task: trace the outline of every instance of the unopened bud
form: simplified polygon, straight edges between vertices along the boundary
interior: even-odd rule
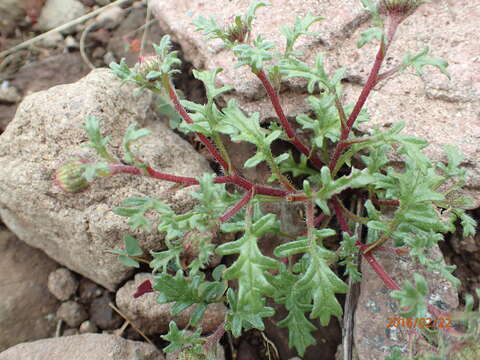
[[[139,64],[138,73],[144,77],[146,77],[150,72],[155,71],[160,71],[160,67],[162,63],[160,56],[154,55],[151,55],[142,57],[139,58]]]
[[[394,17],[400,21],[402,21],[407,17],[411,15],[424,1],[422,0],[381,0],[379,5],[379,9],[380,13],[385,14],[383,15]]]
[[[64,190],[64,191],[74,193],[82,191],[88,187],[89,183],[83,175],[84,171],[84,161],[76,158],[72,158],[60,166],[55,173],[54,180],[54,184],[58,186]]]

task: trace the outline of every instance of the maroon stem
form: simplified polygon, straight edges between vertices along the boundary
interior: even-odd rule
[[[399,290],[400,288],[396,282],[389,276],[381,265],[375,258],[372,253],[364,253],[362,250],[368,246],[357,240],[356,244],[360,247],[360,251],[372,268],[382,280],[385,284],[390,290]],[[341,206],[337,197],[333,197],[331,201],[333,207],[338,221],[342,231],[348,233],[351,237],[353,234],[349,228],[347,221],[343,213]]]
[[[373,204],[379,206],[399,206],[400,204],[401,203],[397,200],[380,200],[376,198],[373,198],[372,201]]]
[[[239,211],[253,198],[255,191],[255,187],[253,186],[244,196],[240,201],[231,208],[223,215],[218,219],[222,222],[226,222],[227,221]]]
[[[300,141],[293,128],[286,117],[284,113],[281,105],[280,100],[276,92],[264,71],[260,71],[254,74],[259,78],[263,85],[272,104],[282,126],[286,133],[288,137],[290,142],[298,148],[317,168],[321,168],[323,164],[313,153],[311,150]]]
[[[223,183],[228,183],[233,184],[246,190],[251,191],[254,186],[255,188],[255,194],[271,196],[283,198],[287,198],[292,196],[292,193],[284,190],[272,188],[264,186],[256,185],[238,175],[233,175],[231,176],[219,176],[214,178],[214,183],[218,184]],[[155,170],[148,166],[147,165],[146,170],[149,175],[154,178],[187,186],[197,185],[199,184],[198,180],[192,177],[187,177],[174,175],[160,172]],[[110,172],[109,170],[110,175],[123,174],[145,175],[142,169],[134,166],[117,163],[109,164]]]
[[[208,351],[209,347],[219,342],[222,337],[225,333],[225,324],[223,321],[217,328],[214,333],[207,337],[206,340],[205,344],[203,346],[206,351]]]
[[[205,136],[203,134],[196,132],[195,134],[198,136],[199,140],[203,143],[213,156],[224,169],[228,172],[230,171],[228,164],[224,158],[220,154],[213,143]],[[193,121],[184,107],[180,103],[179,99],[173,86],[168,82],[168,88],[169,96],[176,110],[181,117],[188,123],[193,123]]]
[[[396,21],[392,21],[389,25],[386,44],[384,38],[382,37],[378,51],[372,68],[366,83],[363,88],[355,105],[354,108],[347,121],[347,125],[341,133],[340,139],[335,149],[329,165],[330,171],[334,170],[339,159],[344,150],[350,145],[344,141],[348,138],[350,132],[368,97],[375,86],[377,84],[379,72],[386,55],[399,23]]]

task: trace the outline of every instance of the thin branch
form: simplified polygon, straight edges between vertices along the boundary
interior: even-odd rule
[[[313,153],[311,150],[300,141],[293,128],[286,117],[284,113],[278,96],[276,92],[264,71],[260,71],[254,75],[256,75],[259,78],[263,85],[272,104],[281,124],[287,135],[291,143],[299,149],[317,168],[321,168],[323,164]]]
[[[231,208],[223,215],[219,218],[220,222],[225,222],[227,221],[238,212],[253,198],[255,191],[255,187],[253,186],[244,196],[240,201]]]
[[[177,112],[187,123],[192,124],[193,121],[184,107],[182,106],[174,88],[171,84],[167,75],[163,80],[163,86],[167,89],[170,98]],[[201,142],[205,145],[210,152],[217,161],[226,171],[226,172],[230,173],[229,166],[227,162],[220,154],[213,143],[205,136],[202,134],[197,132],[196,134]]]
[[[333,171],[342,153],[349,145],[343,142],[348,139],[349,134],[368,97],[375,86],[377,82],[379,72],[395,33],[398,26],[398,22],[391,22],[389,26],[386,44],[384,38],[381,39],[379,48],[377,52],[376,57],[368,78],[348,119],[346,128],[342,132],[338,143],[335,149],[329,165],[330,170]]]
[[[108,305],[116,312],[126,321],[131,325],[133,329],[134,329],[150,344],[157,348],[153,342],[134,324],[131,320],[129,320],[127,316],[123,313],[111,302]]]

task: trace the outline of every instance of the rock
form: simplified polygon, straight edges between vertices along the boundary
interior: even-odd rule
[[[94,1],[98,4],[97,5],[101,6],[105,6],[109,4],[112,1],[110,0],[96,0]]]
[[[170,188],[172,184],[141,176],[125,175],[97,179],[88,190],[80,194],[67,194],[53,184],[52,179],[54,172],[62,162],[73,156],[96,159],[97,155],[90,149],[82,146],[87,140],[83,127],[86,116],[95,116],[102,120],[102,130],[104,134],[112,137],[110,149],[115,156],[122,157],[121,145],[124,134],[128,126],[136,121],[142,126],[150,119],[150,96],[146,94],[136,97],[131,94],[135,90],[129,86],[120,87],[121,81],[107,69],[92,71],[87,77],[74,84],[59,86],[26,97],[19,107],[15,118],[0,137],[0,207],[0,215],[4,223],[26,242],[45,251],[48,255],[72,270],[112,290],[131,273],[131,269],[123,266],[114,255],[106,254],[104,250],[123,247],[123,236],[130,231],[126,218],[113,214],[112,209],[120,204],[125,198],[135,196],[155,196]],[[141,140],[141,159],[162,172],[188,176],[198,176],[210,171],[209,165],[190,145],[159,122],[151,124],[152,134]],[[167,194],[164,199],[176,211],[183,213],[192,207],[194,202],[190,194],[194,187]],[[138,231],[136,235],[144,251],[163,249],[162,235],[155,232]]]
[[[102,12],[98,15],[96,19],[96,23],[101,27],[106,29],[111,30],[115,28],[125,19],[126,11],[119,6],[114,6],[107,9]]]
[[[22,342],[35,340],[53,335],[55,328],[55,314],[58,304],[55,298],[48,292],[47,285],[48,274],[58,266],[42,252],[28,246],[17,238],[10,231],[0,230],[0,289],[0,351]]]
[[[398,302],[390,296],[390,292],[368,263],[362,260],[361,270],[362,274],[361,290],[355,314],[354,341],[355,347],[359,360],[370,359],[384,359],[394,347],[406,352],[410,343],[408,333],[412,330],[407,327],[386,327],[389,323],[388,319],[401,317]],[[452,311],[458,307],[458,298],[455,288],[438,274],[431,271],[427,271],[419,265],[411,261],[383,251],[375,251],[375,257],[388,273],[400,286],[407,280],[412,281],[412,274],[417,272],[423,275],[428,283],[429,291],[428,302],[446,311]],[[437,260],[443,257],[437,245],[430,253]],[[421,343],[414,346],[413,352],[420,350],[419,346],[425,346]]]
[[[112,330],[117,328],[121,326],[124,320],[108,305],[111,301],[113,304],[113,296],[112,296],[106,292],[102,296],[93,300],[89,308],[90,320],[97,325],[100,329],[105,330]]]
[[[29,0],[0,0],[0,28],[4,35],[10,34],[15,28],[18,23],[24,18],[25,14],[25,10]]]
[[[451,82],[437,70],[426,66],[424,76],[418,77],[402,74],[384,83],[380,91],[374,91],[367,103],[373,122],[361,124],[361,128],[366,131],[376,125],[387,127],[393,122],[406,121],[405,134],[425,138],[432,144],[424,151],[436,161],[445,160],[442,148],[445,144],[457,145],[467,155],[464,164],[471,170],[467,185],[471,196],[480,201],[480,116],[478,110],[480,106],[480,42],[475,42],[480,7],[470,0],[458,0],[446,6],[439,2],[429,2],[421,6],[414,15],[400,26],[394,45],[388,55],[390,64],[383,68],[387,70],[401,60],[407,51],[417,53],[428,45],[432,51],[431,57],[440,57],[450,62]],[[360,49],[355,46],[361,33],[369,27],[368,18],[361,9],[360,1],[348,2],[310,0],[298,2],[278,0],[273,7],[259,9],[254,25],[253,38],[260,34],[283,49],[285,41],[279,31],[280,25],[292,24],[296,16],[311,13],[327,19],[313,25],[311,30],[320,36],[300,38],[297,49],[305,53],[305,62],[312,64],[317,54],[325,54],[327,71],[331,72],[345,66],[349,71],[348,78],[358,82],[345,84],[346,104],[354,102],[361,90],[361,84],[365,79],[372,65],[376,51],[374,46],[367,45]],[[224,96],[225,100],[234,97],[244,110],[250,113],[259,111],[263,119],[276,117],[260,83],[245,67],[235,68],[236,61],[230,52],[221,48],[217,41],[206,42],[204,36],[190,25],[194,16],[214,16],[220,25],[235,15],[244,13],[250,4],[250,0],[225,1],[220,8],[216,0],[182,0],[174,2],[156,0],[151,2],[162,29],[181,45],[184,57],[199,69],[222,68],[217,86],[233,85],[236,91]],[[298,114],[307,111],[305,87],[297,81],[286,81],[282,97],[282,103],[288,117],[294,118]]]
[[[63,303],[62,303],[57,312],[57,317],[65,322],[69,326],[73,328],[78,327],[84,320],[88,319],[88,315],[83,306],[75,301],[68,301]]]
[[[41,45],[47,48],[55,48],[60,47],[64,40],[62,34],[58,32],[53,32],[45,36],[41,41],[40,40]]]
[[[84,278],[83,277],[80,281],[79,286],[79,301],[84,304],[90,303],[96,298],[102,295],[104,293],[103,292],[102,288],[88,279]]]
[[[92,321],[88,320],[81,323],[79,330],[80,334],[91,333],[96,333],[98,330],[97,326],[92,322]]]
[[[16,88],[11,86],[3,86],[3,83],[1,87],[0,85],[0,103],[16,103],[20,101],[21,100],[21,96]]]
[[[138,286],[145,281],[152,279],[152,274],[141,273],[136,275],[134,280],[129,281],[121,288],[117,291],[116,298],[116,303],[119,308],[126,316],[130,320],[140,329],[147,334],[163,334],[167,332],[169,328],[168,324],[172,319],[176,322],[179,328],[183,328],[187,326],[189,318],[192,313],[191,307],[174,318],[171,314],[172,304],[159,304],[155,301],[159,294],[152,293],[148,293],[138,298],[133,298],[133,294],[135,293]],[[224,319],[226,314],[226,309],[223,304],[218,303],[209,305],[202,321],[203,334],[212,333]]]
[[[78,329],[74,328],[70,328],[63,331],[62,336],[67,337],[72,336],[80,334],[79,333]]]
[[[70,299],[75,293],[78,287],[78,282],[73,273],[65,268],[60,268],[49,274],[48,280],[48,288],[51,293],[59,300],[64,301]]]
[[[55,28],[73,20],[85,14],[87,10],[83,4],[77,0],[47,0],[40,14],[36,28],[41,31],[47,31]],[[68,33],[68,30],[64,31]]]
[[[153,346],[145,342],[129,341],[117,336],[105,334],[85,334],[81,335],[54,338],[37,341],[29,343],[22,343],[0,353],[0,360],[42,360],[46,359],[51,360],[130,360],[140,358],[144,360],[164,360],[163,355]]]
[[[23,95],[26,95],[36,91],[44,90],[56,85],[70,83],[76,81],[90,71],[88,67],[83,61],[79,53],[69,53],[65,54],[61,54],[49,57],[43,60],[34,62],[24,66],[17,71],[14,78],[11,83],[12,86],[20,90]],[[0,133],[13,118],[17,108],[17,104],[9,105],[4,105],[0,103]]]
[[[79,49],[79,45],[75,38],[72,36],[70,35],[65,38],[65,47],[70,51],[77,49]]]

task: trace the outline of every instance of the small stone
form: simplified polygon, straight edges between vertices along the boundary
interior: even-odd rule
[[[22,98],[18,91],[15,87],[7,86],[3,86],[3,83],[1,87],[0,85],[0,103],[15,103],[19,102]]]
[[[108,65],[113,62],[116,62],[116,59],[113,53],[109,51],[109,52],[106,53],[104,57],[104,63]]]
[[[79,330],[80,334],[89,333],[95,333],[99,330],[98,329],[96,326],[92,321],[88,320],[81,323]]]
[[[79,294],[80,302],[84,304],[87,304],[92,302],[95,298],[100,297],[103,293],[103,291],[101,287],[90,280],[86,278],[82,278],[80,281],[79,288]]]
[[[53,32],[45,36],[41,41],[41,45],[47,48],[55,48],[59,47],[59,45],[63,43],[63,37],[61,33],[57,32]]]
[[[101,27],[106,29],[111,30],[117,27],[122,21],[125,17],[125,10],[118,6],[114,6],[108,9],[107,9],[98,15],[96,19],[97,24]]]
[[[112,330],[117,328],[123,324],[123,320],[109,305],[110,302],[112,302],[112,297],[109,293],[105,292],[102,296],[93,300],[90,306],[89,312],[90,314],[90,320],[94,322],[100,329],[105,330]]]
[[[72,272],[65,268],[59,268],[49,274],[48,281],[48,288],[51,293],[58,299],[62,301],[68,300],[74,295],[78,287],[78,282]]]
[[[102,59],[106,53],[106,50],[102,47],[96,47],[92,54],[92,58],[97,59]]]
[[[67,325],[73,328],[77,327],[84,321],[88,319],[88,315],[83,306],[75,301],[68,301],[61,304],[57,311],[57,317],[65,321]]]
[[[70,35],[65,38],[65,47],[69,50],[79,49],[79,45],[73,36]]]
[[[108,0],[96,0],[94,1],[98,4],[97,5],[101,6],[105,6],[109,4],[112,1]]]
[[[85,6],[80,2],[76,0],[47,0],[41,11],[36,28],[42,31],[47,31],[53,29],[77,18],[85,14],[86,10]],[[71,28],[62,32],[67,33],[73,29]]]

